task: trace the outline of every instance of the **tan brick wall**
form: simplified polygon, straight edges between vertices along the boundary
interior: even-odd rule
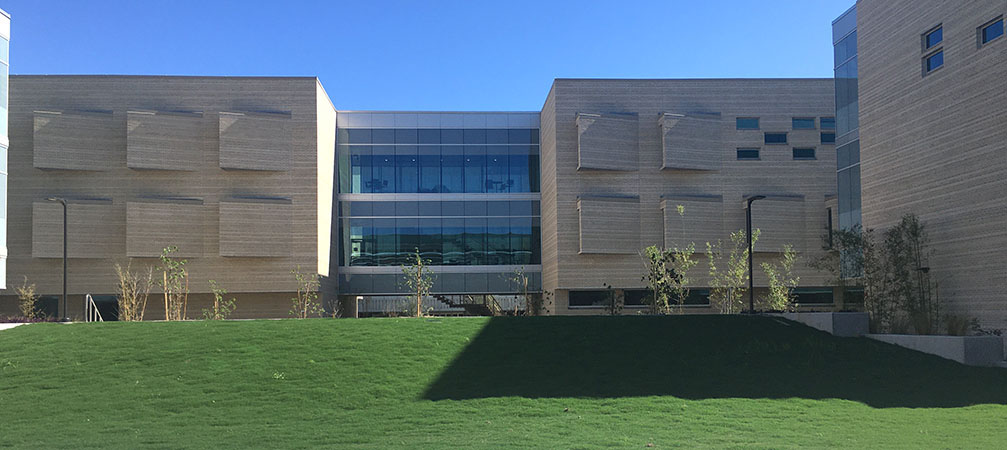
[[[834,117],[833,81],[829,79],[775,80],[576,80],[556,79],[541,113],[543,282],[545,290],[557,291],[557,313],[583,313],[566,309],[566,289],[601,289],[603,282],[619,288],[643,288],[643,265],[637,251],[651,244],[664,245],[666,240],[665,217],[670,198],[721,196],[724,215],[711,215],[710,227],[722,226],[721,238],[729,241],[729,232],[745,228],[744,196],[754,194],[804,196],[803,215],[786,221],[790,241],[807,244],[808,251],[800,256],[805,262],[817,255],[820,237],[826,226],[826,196],[836,194],[835,146],[820,144],[820,130],[792,131],[792,117]],[[638,119],[638,145],[637,166],[623,171],[578,170],[578,114],[635,113]],[[578,212],[578,198],[592,196],[639,197],[639,248],[623,250],[625,254],[581,254],[580,249],[581,221],[590,220]],[[683,127],[678,140],[666,141],[667,129],[660,124],[663,113],[702,117],[704,122],[694,124],[696,129],[723,130],[702,147],[695,132]],[[668,150],[673,161],[677,151],[682,161],[694,164],[701,153],[712,160],[705,168],[717,170],[667,170]],[[802,264],[798,272],[805,286],[825,285],[826,276]],[[735,131],[735,117],[761,117],[761,131]],[[707,224],[695,224],[696,234],[681,236],[695,240],[698,248],[714,237]],[[762,149],[760,161],[736,161],[736,148],[757,147]],[[789,145],[764,145],[763,132],[789,132]],[[816,147],[816,161],[794,161],[792,147]],[[695,271],[698,286],[706,285],[705,259]],[[767,221],[770,210],[757,202],[753,214]],[[776,253],[757,254],[755,264],[779,258]],[[764,276],[757,270],[755,284],[765,285]]]
[[[24,274],[37,284],[40,294],[58,294],[61,289],[61,227],[55,227],[59,205],[45,203],[46,196],[70,197],[71,227],[84,223],[83,229],[71,230],[68,286],[71,294],[115,292],[114,264],[134,254],[134,268],[157,264],[156,256],[164,244],[177,245],[187,260],[192,293],[209,293],[207,280],[214,279],[240,297],[250,293],[291,292],[296,287],[289,270],[299,265],[308,273],[319,266],[319,230],[328,228],[330,220],[319,220],[319,184],[331,191],[332,179],[319,181],[319,176],[332,176],[332,168],[319,168],[321,155],[332,163],[334,110],[315,78],[150,77],[116,76],[11,76],[10,81],[10,123],[8,239],[10,253],[8,269],[10,283],[20,282]],[[221,170],[220,114],[238,111],[280,111],[287,117],[278,129],[289,153],[279,170]],[[272,256],[221,257],[220,204],[246,197],[280,198],[287,201],[285,233],[262,245],[268,252],[249,251],[247,238],[241,253],[267,253]],[[233,155],[269,139],[259,131],[241,139],[241,129],[225,131],[225,147]],[[110,199],[106,213],[86,217],[74,199]],[[57,130],[39,122],[41,116],[86,117],[62,122]],[[288,310],[286,295],[274,296],[278,304],[261,311]],[[71,143],[71,152],[57,159],[58,149]],[[131,159],[140,170],[127,166],[130,149],[136,158]],[[250,156],[257,166],[269,158]],[[320,113],[333,123],[319,125]],[[186,130],[184,139],[175,136],[175,129]],[[249,224],[276,231],[270,224]],[[262,233],[244,237],[263,240]],[[33,248],[45,256],[33,258]],[[261,217],[241,216],[252,221]],[[320,148],[319,138],[328,144]]]
[[[977,318],[987,327],[1007,328],[1007,264],[1002,252],[1007,248],[1007,157],[1007,36],[978,48],[977,28],[998,16],[1007,15],[1007,2],[996,0],[953,2],[934,0],[863,0],[858,3],[858,45],[862,196],[864,226],[881,229],[896,223],[904,214],[915,213],[927,224],[935,253],[929,264],[934,279],[940,282],[940,295],[947,311]],[[944,66],[927,76],[922,76],[922,35],[939,24],[943,25]]]

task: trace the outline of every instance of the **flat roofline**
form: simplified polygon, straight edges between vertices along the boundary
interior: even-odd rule
[[[225,76],[201,75],[139,75],[117,74],[11,74],[10,77],[15,78],[105,78],[168,78],[191,79],[266,79],[289,80],[318,80],[317,76],[233,76],[229,75]]]
[[[834,25],[839,21],[848,15],[856,9],[856,0],[853,5],[847,10],[835,19],[832,21],[832,25]]]
[[[608,78],[603,77],[599,78],[555,78],[554,81],[807,81],[834,80],[834,78],[825,77],[811,78],[719,78]]]
[[[447,110],[443,111],[429,110],[337,110],[338,113],[368,113],[391,114],[540,114],[540,111],[495,111],[491,110],[483,111],[457,111]]]
[[[9,13],[2,9],[0,9],[0,14],[1,14],[5,16],[9,19],[11,18],[11,15]]]

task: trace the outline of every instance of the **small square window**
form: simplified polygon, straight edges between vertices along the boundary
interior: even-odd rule
[[[928,56],[924,58],[924,73],[927,74],[943,66],[944,62],[943,52],[942,50]]]
[[[764,139],[765,144],[787,144],[787,133],[770,133],[766,132]]]
[[[815,160],[815,148],[793,148],[793,160]]]
[[[938,26],[938,27],[930,31],[924,35],[924,51],[931,49],[941,43],[943,39],[942,26]]]
[[[809,118],[792,118],[792,125],[793,129],[816,129],[815,120],[817,120],[813,117]]]
[[[757,148],[741,148],[737,150],[737,160],[756,160],[760,159],[759,154],[760,150]]]
[[[980,28],[980,46],[988,43],[991,41],[1000,37],[1004,34],[1004,22],[1001,17],[996,19],[996,20]]]
[[[836,140],[836,134],[833,132],[822,132],[821,135],[821,143],[824,144],[835,144]]]
[[[741,130],[759,130],[759,118],[755,117],[738,117],[736,120],[736,129]]]
[[[836,129],[836,121],[835,117],[821,117],[820,120],[820,128],[824,130],[829,129]]]

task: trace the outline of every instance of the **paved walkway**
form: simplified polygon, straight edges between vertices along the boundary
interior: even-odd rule
[[[7,329],[13,328],[22,325],[24,325],[24,323],[0,323],[0,331]]]

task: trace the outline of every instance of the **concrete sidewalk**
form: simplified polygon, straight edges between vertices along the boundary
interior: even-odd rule
[[[0,323],[0,331],[16,327],[22,325],[26,325],[23,323]]]

